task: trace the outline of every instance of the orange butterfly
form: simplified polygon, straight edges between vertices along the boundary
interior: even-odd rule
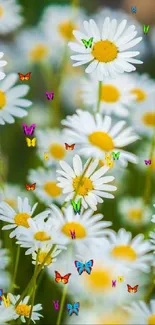
[[[36,184],[35,182],[34,184],[30,185],[29,184],[25,184],[26,188],[28,191],[33,190],[35,190]]]
[[[62,282],[63,284],[67,284],[68,282],[69,276],[70,278],[71,273],[66,274],[65,276],[61,276],[60,273],[59,274],[56,270],[55,272],[55,280],[57,283]]]
[[[137,285],[133,287],[131,287],[128,283],[127,285],[129,294],[130,293],[136,293],[138,289],[138,286],[140,285]]]
[[[19,79],[22,81],[31,79],[30,78],[31,72],[29,72],[25,75],[21,74],[23,73],[18,73],[19,77]]]
[[[66,143],[65,142],[65,146],[66,150],[74,150],[75,144],[69,145]]]

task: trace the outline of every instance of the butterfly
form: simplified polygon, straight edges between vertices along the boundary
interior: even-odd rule
[[[49,159],[49,155],[48,152],[44,152],[44,160],[48,160]]]
[[[35,182],[34,184],[30,185],[29,184],[25,184],[26,188],[28,191],[31,190],[35,190],[36,184]]]
[[[118,282],[124,282],[124,276],[118,276]]]
[[[59,272],[55,271],[55,280],[57,283],[62,282],[63,284],[67,284],[70,276],[71,276],[71,273],[66,274],[65,276],[61,276]]]
[[[150,25],[146,26],[147,25],[143,25],[143,29],[145,36],[147,34],[150,28]]]
[[[65,146],[66,150],[74,150],[75,144],[69,145],[66,143],[65,142]]]
[[[75,232],[75,230],[73,231],[70,230],[70,234],[72,239],[76,239]]]
[[[133,287],[131,287],[128,283],[127,285],[129,294],[130,293],[136,293],[138,289],[138,286],[140,285],[137,285]]]
[[[53,91],[50,93],[46,91],[45,93],[48,100],[53,100],[54,98],[54,91]]]
[[[117,159],[118,161],[120,154],[120,152],[114,153],[116,152],[112,152],[112,155],[114,160]]]
[[[112,287],[116,287],[116,280],[112,280]]]
[[[22,81],[31,79],[30,78],[31,72],[29,72],[25,75],[21,74],[23,73],[18,73],[19,77],[19,79]]]
[[[31,139],[27,138],[26,137],[27,146],[29,147],[33,146],[31,147],[35,147],[36,145],[36,138]]]
[[[111,168],[114,166],[114,161],[110,161],[110,160],[106,162],[106,165]]]
[[[105,160],[107,161],[111,160],[112,156],[111,154],[105,154]]]
[[[53,301],[53,303],[55,310],[59,310],[59,300],[55,301]]]
[[[91,37],[88,41],[84,39],[81,39],[82,43],[84,44],[86,48],[91,48],[92,46],[93,41],[93,37]]]
[[[4,289],[0,289],[0,306],[2,302],[3,290]]]
[[[144,161],[146,165],[150,165],[151,164],[151,160],[144,160]]]
[[[34,132],[36,124],[32,124],[29,128],[27,125],[28,124],[22,123],[24,132],[25,135],[29,135],[28,134],[32,136]]]
[[[73,304],[67,304],[67,308],[69,316],[72,316],[73,312],[74,313],[78,316],[80,304],[81,303],[77,302],[72,305]]]
[[[3,294],[2,298],[4,302],[5,307],[9,307],[10,306],[10,302],[9,295],[8,293],[6,298]]]
[[[76,204],[74,200],[71,200],[71,205],[72,203],[73,209],[75,214],[79,214],[80,216],[81,208],[81,203],[82,199],[80,198]]]
[[[89,260],[89,261],[85,263],[85,264],[79,261],[74,261],[74,263],[76,267],[79,274],[80,276],[84,271],[87,272],[90,276],[92,268],[94,262],[93,260]]]

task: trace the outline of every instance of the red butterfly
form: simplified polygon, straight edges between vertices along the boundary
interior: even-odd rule
[[[66,150],[74,150],[75,144],[69,145],[66,143],[65,142],[65,146]]]
[[[65,276],[61,276],[60,273],[59,274],[56,270],[55,273],[55,280],[57,283],[62,282],[63,284],[67,284],[70,276],[72,274],[70,273],[66,274]]]
[[[21,74],[23,73],[18,73],[19,77],[19,79],[22,81],[31,79],[30,78],[31,72],[29,72],[25,75]]]
[[[138,286],[140,285],[137,285],[133,287],[131,287],[128,283],[127,285],[129,294],[130,293],[136,293],[138,289]]]
[[[28,191],[33,190],[35,190],[36,184],[35,182],[34,184],[30,185],[29,184],[25,184],[26,188]]]

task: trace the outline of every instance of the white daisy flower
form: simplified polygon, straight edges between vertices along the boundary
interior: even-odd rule
[[[135,96],[130,93],[132,88],[132,84],[130,80],[126,74],[124,75],[118,75],[115,79],[110,77],[104,78],[104,81],[102,81],[100,96],[100,112],[109,115],[114,114],[118,116],[125,117],[129,114],[128,110],[127,105],[132,102]],[[94,75],[91,75],[89,79],[84,79],[81,84],[82,99],[86,105],[92,106],[95,112],[96,110],[98,99],[98,84],[96,78],[94,78]]]
[[[115,262],[116,266],[122,264],[123,269],[125,267],[130,270],[140,270],[140,271],[148,273],[150,270],[150,265],[152,261],[153,257],[153,256],[152,252],[151,254],[152,246],[148,240],[144,240],[144,235],[142,234],[137,235],[137,236],[132,239],[132,235],[131,232],[127,232],[126,230],[122,228],[116,233],[114,232],[110,234],[109,241],[106,242],[107,244],[105,248],[105,242],[103,242],[104,248],[104,255],[106,260],[106,255],[111,257]],[[101,240],[101,244],[102,246],[102,242]]]
[[[86,210],[89,206],[93,211],[97,210],[97,203],[102,203],[104,198],[115,198],[110,192],[116,191],[117,186],[106,184],[114,180],[113,176],[103,176],[110,168],[106,166],[101,167],[96,171],[98,164],[98,159],[92,161],[88,159],[83,168],[82,163],[80,156],[76,155],[73,158],[73,168],[68,164],[64,161],[60,161],[60,165],[62,169],[56,172],[62,176],[57,178],[59,183],[57,184],[63,189],[63,193],[65,194],[69,193],[65,199],[68,203],[76,194],[76,202],[80,197],[82,200],[82,205]]]
[[[119,215],[120,213],[122,219],[125,224],[129,224],[132,226],[137,227],[141,227],[144,225],[149,223],[151,219],[151,210],[149,206],[145,206],[144,208],[143,199],[140,197],[125,197],[119,200],[118,207]]]
[[[91,62],[88,66],[85,71],[87,73],[93,73],[96,69],[97,75],[97,79],[101,81],[104,79],[104,76],[110,76],[115,77],[119,73],[135,71],[136,69],[133,64],[139,64],[143,63],[143,62],[132,57],[138,56],[139,52],[137,51],[125,51],[133,47],[141,41],[142,37],[135,38],[137,32],[134,25],[129,26],[126,30],[127,19],[124,19],[119,25],[116,19],[111,20],[108,16],[103,23],[101,32],[93,19],[88,21],[84,21],[83,25],[85,30],[84,33],[74,30],[73,33],[79,43],[70,42],[69,47],[74,51],[80,54],[71,56],[71,59],[78,61],[72,65],[77,66],[85,64]],[[83,45],[82,40],[83,39],[87,40],[93,37],[93,44],[91,48],[87,48]]]
[[[20,98],[27,94],[29,90],[29,86],[27,85],[22,85],[14,86],[16,82],[18,79],[18,75],[14,73],[10,74],[1,82],[0,87],[0,124],[4,125],[6,122],[10,124],[15,122],[15,120],[13,116],[21,118],[27,115],[28,114],[26,110],[22,108],[25,108],[31,106],[32,102],[26,99]]]
[[[155,92],[155,81],[149,77],[150,76],[146,73],[141,74],[137,73],[133,73],[131,76],[131,81],[132,87],[131,92],[135,97],[134,101],[135,105],[130,106],[132,107],[136,107],[136,109],[139,105],[141,107],[143,103],[144,103],[147,101],[151,94]]]
[[[5,202],[4,201],[0,203],[0,220],[1,220],[10,224],[3,227],[2,230],[8,230],[16,228],[10,234],[10,238],[12,238],[18,234],[19,232],[19,226],[21,226],[25,228],[29,228],[28,220],[30,219],[36,208],[38,204],[39,203],[36,203],[31,207],[27,198],[22,199],[21,197],[18,197],[18,207],[16,212],[10,205]],[[47,211],[43,211],[34,217],[34,220],[44,219],[48,217],[48,213]]]
[[[77,110],[77,113],[72,116],[67,116],[66,120],[62,120],[62,124],[66,126],[65,133],[67,136],[72,138],[73,142],[78,144],[82,149],[79,149],[79,153],[85,156],[89,157],[91,156],[96,157],[102,160],[105,158],[105,153],[120,152],[119,162],[123,167],[127,167],[127,162],[137,163],[138,161],[137,157],[133,154],[126,151],[119,149],[134,142],[140,138],[132,132],[134,130],[130,127],[124,129],[126,122],[121,120],[111,127],[112,122],[112,118],[109,116],[102,117],[101,114],[96,114],[95,117],[88,112],[87,111]]]
[[[57,185],[57,181],[55,172],[51,170],[46,170],[42,168],[38,168],[38,169],[29,171],[28,180],[33,183],[34,182],[36,182],[37,186],[36,184],[35,194],[40,200],[48,205],[53,201],[55,201],[61,204],[63,201],[64,203],[64,195],[62,195],[62,189]]]
[[[4,79],[5,75],[6,74],[2,71],[1,70],[2,67],[6,65],[7,65],[7,61],[3,60],[1,60],[4,54],[3,52],[0,52],[0,80]]]
[[[98,214],[93,215],[94,211],[90,209],[86,210],[85,212],[81,212],[80,215],[74,213],[72,205],[67,207],[63,209],[63,213],[56,205],[52,204],[51,203],[49,212],[53,222],[61,234],[61,236],[64,236],[67,244],[72,244],[75,249],[81,251],[83,244],[90,248],[91,243],[90,238],[94,238],[103,237],[110,232],[110,230],[105,229],[113,224],[109,221],[101,221],[104,215]],[[71,232],[75,234],[75,239],[72,239]]]
[[[17,4],[15,0],[0,0],[0,34],[5,34],[11,32],[21,25],[23,21],[23,19],[20,15],[21,10],[21,6]]]
[[[44,247],[44,244],[49,244],[51,248],[53,244],[55,244],[60,245],[64,243],[64,241],[57,232],[57,230],[53,225],[51,218],[46,221],[46,222],[42,219],[32,220],[34,219],[29,218],[28,220],[29,228],[19,227],[20,233],[17,234],[17,238],[19,239],[17,242],[20,246],[24,248],[28,248],[25,253],[25,255],[27,255],[31,254],[39,249],[43,249],[41,248]]]
[[[9,183],[5,183],[1,189],[0,187],[0,202],[3,201],[10,205],[13,209],[17,209],[17,198],[19,195],[20,193],[20,197],[23,198],[26,196],[29,198],[29,193],[20,188],[18,185],[16,185]]]
[[[13,306],[10,306],[6,308],[5,306],[0,306],[0,324],[2,325],[6,325],[7,323],[5,322],[8,322],[14,319],[15,313]]]
[[[27,296],[15,307],[15,306],[17,302],[20,297],[20,295],[15,296],[10,293],[9,292],[9,297],[11,304],[12,305],[14,306],[15,316],[14,314],[14,319],[16,319],[20,318],[21,322],[24,323],[26,322],[26,319],[28,319],[30,314],[31,309],[31,305],[28,304],[30,298],[31,297]],[[40,320],[41,317],[44,317],[38,312],[43,309],[41,304],[36,304],[38,305],[34,305],[32,311],[31,320],[35,323],[36,320]]]
[[[81,24],[84,18],[84,14],[83,10],[79,9],[76,18],[74,15],[71,7],[66,5],[67,6],[57,5],[53,5],[45,8],[42,19],[41,24],[42,27],[49,41],[50,42],[59,44],[59,46],[63,46],[66,42],[74,39],[73,32],[74,29],[80,27]],[[52,29],[52,33],[50,32]]]
[[[43,245],[40,251],[39,250],[39,254],[36,253],[38,252],[33,252],[32,255],[32,264],[36,265],[37,255],[38,255],[38,264],[42,264],[42,263],[46,257],[48,253],[52,247],[52,245],[50,244],[43,244]],[[53,263],[55,263],[57,259],[57,257],[62,251],[62,249],[67,249],[64,247],[63,246],[61,250],[60,248],[60,244],[59,246],[55,246],[52,252],[48,258],[47,258],[46,262],[43,267],[46,266],[50,268],[53,267]]]
[[[132,302],[130,306],[124,307],[124,309],[128,311],[132,316],[132,321],[131,319],[130,324],[134,324],[135,325],[137,324],[151,325],[155,324],[155,300],[150,300],[150,305],[148,306],[144,301]]]
[[[46,165],[49,166],[58,164],[60,160],[69,159],[73,156],[73,153],[69,150],[68,152],[65,148],[65,142],[67,143],[68,139],[67,135],[66,138],[63,133],[58,129],[46,129],[42,130],[36,130],[37,143],[38,151],[39,158],[45,163],[44,156],[44,152],[48,152],[50,158],[46,161]],[[70,143],[70,141],[68,144],[70,145],[74,142]]]
[[[150,143],[148,142],[145,143],[143,140],[143,144],[142,147],[140,147],[137,151],[137,155],[139,158],[139,164],[137,166],[138,169],[144,172],[146,172],[147,167],[148,167],[145,163],[145,160],[150,160],[151,158],[151,165],[149,165],[150,170],[152,171],[152,177],[155,177],[155,148],[153,148],[152,155],[152,157],[150,157]]]

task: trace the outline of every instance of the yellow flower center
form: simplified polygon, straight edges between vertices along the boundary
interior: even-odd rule
[[[10,199],[5,199],[4,202],[5,202],[13,208],[15,209],[17,205],[17,204],[16,200]]]
[[[120,94],[118,90],[115,86],[111,85],[110,85],[106,84],[108,85],[102,85],[101,92],[101,98],[100,96],[101,101],[103,101],[109,103],[114,103],[118,101],[120,97]]]
[[[111,286],[112,281],[112,277],[111,270],[109,269],[98,268],[96,267],[95,269],[94,267],[90,277],[86,277],[86,283],[93,293],[93,291],[98,291],[98,292],[102,291],[106,291],[112,288],[112,284]]]
[[[126,313],[122,311],[114,311],[114,312],[107,314],[105,315],[107,316],[103,316],[101,320],[99,320],[98,324],[104,325],[102,324],[111,325],[122,325],[127,324],[128,318],[128,317],[127,313]]]
[[[47,194],[52,197],[57,197],[61,195],[62,191],[60,187],[59,188],[55,181],[51,181],[44,184],[44,189]]]
[[[39,62],[46,58],[48,56],[49,52],[48,47],[46,45],[42,44],[38,44],[33,48],[32,48],[29,54],[31,58],[34,62]]]
[[[0,89],[0,110],[3,109],[3,108],[6,104],[6,97],[5,93],[3,93]]]
[[[38,261],[40,265],[42,262],[43,262],[47,255],[47,252],[40,252],[39,256],[38,257]],[[52,262],[52,258],[50,255],[46,260],[45,266],[46,265],[50,265]]]
[[[59,159],[63,159],[64,158],[66,153],[65,150],[65,149],[61,144],[57,143],[54,143],[50,146],[49,151],[52,157],[59,160]]]
[[[111,252],[113,257],[115,257],[115,258],[127,261],[135,261],[137,259],[137,255],[133,248],[131,246],[125,245],[119,245],[121,246],[117,246],[113,248]]]
[[[78,195],[85,196],[87,195],[90,190],[93,190],[93,185],[90,179],[86,177],[83,177],[81,181],[80,180],[81,177],[82,176],[78,176],[73,179],[73,187],[75,191]],[[79,186],[79,181],[80,181],[80,185]]]
[[[147,96],[146,97],[146,93],[142,90],[138,88],[134,88],[136,89],[132,89],[131,93],[135,95],[136,95],[136,101],[140,102],[145,100]]]
[[[76,239],[80,238],[78,239],[85,238],[86,236],[86,231],[84,227],[79,223],[75,222],[69,222],[67,223],[63,226],[61,230],[66,236],[70,237],[71,235],[70,236],[70,231],[75,231],[75,235]]]
[[[73,30],[77,28],[76,27],[72,22],[73,21],[65,21],[61,23],[60,23],[58,27],[59,32],[64,39],[67,40],[72,40],[74,39]]]
[[[92,51],[92,56],[93,54],[94,58],[100,62],[104,62],[105,63],[110,62],[116,59],[118,52],[118,50],[114,43],[113,43],[108,40],[102,40],[94,44]]]
[[[0,17],[2,17],[4,12],[2,5],[1,7],[0,5]]]
[[[32,307],[25,304],[20,304],[15,308],[17,309],[15,309],[17,314],[21,316],[29,317],[30,312],[31,308]]]
[[[143,217],[143,215],[142,211],[143,213],[142,209],[140,209],[132,208],[128,210],[128,218],[134,221],[141,221]]]
[[[26,213],[19,213],[15,215],[14,220],[17,226],[22,226],[26,228],[29,228],[30,227],[27,220],[32,217],[28,214]]]
[[[155,323],[155,314],[153,314],[149,316],[148,319],[148,323],[146,324],[150,325],[154,325]]]
[[[40,232],[35,233],[34,238],[35,239],[39,241],[46,241],[51,240],[51,238],[47,233],[43,231],[38,231]]]
[[[93,145],[104,151],[110,151],[114,149],[114,144],[112,139],[111,136],[106,133],[105,133],[101,131],[97,131],[95,132],[94,132],[88,136],[88,139],[92,145]]]
[[[147,126],[151,126],[151,127],[155,126],[155,113],[153,112],[147,112],[149,113],[145,113],[142,117],[142,120],[145,125]]]

